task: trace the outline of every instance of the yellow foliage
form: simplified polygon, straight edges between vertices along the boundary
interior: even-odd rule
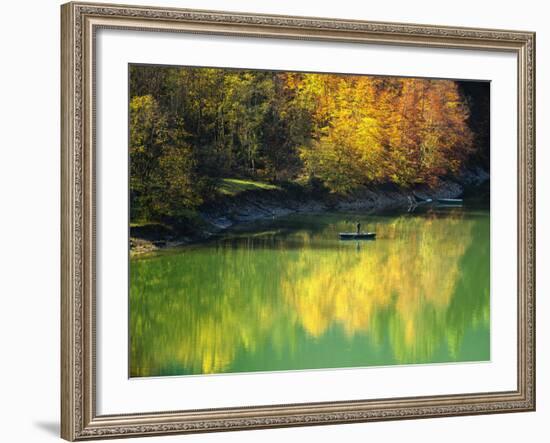
[[[319,177],[334,192],[346,192],[362,184],[377,183],[391,181],[404,186],[409,186],[418,183],[433,183],[438,177],[450,172],[456,172],[472,150],[472,134],[467,124],[468,111],[454,81],[401,78],[381,78],[365,76],[343,76],[320,74],[304,74],[300,80],[295,76],[289,86],[297,89],[304,99],[314,103],[313,114],[317,130],[312,145],[302,152],[302,158],[310,175]]]

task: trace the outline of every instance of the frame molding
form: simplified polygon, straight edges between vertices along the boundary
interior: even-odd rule
[[[530,32],[296,17],[72,2],[61,6],[61,152],[61,289],[61,436],[69,441],[103,438],[282,427],[527,411],[535,411],[535,34]],[[95,407],[95,143],[94,130],[95,108],[94,44],[95,30],[103,28],[164,32],[176,32],[383,44],[514,52],[518,58],[518,382],[516,391],[486,393],[300,404],[98,416]]]

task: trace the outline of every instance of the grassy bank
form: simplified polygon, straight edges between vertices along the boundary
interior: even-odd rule
[[[281,190],[281,187],[271,183],[255,180],[231,178],[221,179],[217,187],[217,192],[223,195],[234,196],[247,191],[270,190]]]

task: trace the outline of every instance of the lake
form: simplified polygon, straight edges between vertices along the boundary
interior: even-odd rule
[[[205,243],[167,250],[130,259],[130,377],[137,377],[376,366],[390,365],[483,361],[490,360],[490,234],[489,211],[483,207],[435,207],[418,208],[413,212],[368,214],[350,213],[299,214],[239,227]],[[363,230],[376,231],[378,239],[371,241],[340,241],[337,232],[353,231],[359,221]]]

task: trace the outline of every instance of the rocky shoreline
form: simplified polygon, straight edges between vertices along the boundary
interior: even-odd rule
[[[206,240],[211,237],[238,224],[276,218],[294,213],[310,213],[330,211],[367,211],[397,208],[408,208],[428,199],[455,198],[462,196],[466,187],[479,186],[489,180],[489,174],[481,169],[465,171],[458,178],[441,180],[436,187],[420,186],[410,189],[400,189],[394,186],[381,186],[374,188],[363,188],[348,196],[338,196],[327,194],[317,195],[312,192],[296,191],[296,189],[267,190],[244,192],[236,196],[217,199],[199,208],[198,214],[203,223],[203,227],[190,235],[180,235],[172,229],[162,226],[149,229],[148,233],[141,229],[131,229],[130,248],[132,256],[154,251],[158,249],[181,246]]]

